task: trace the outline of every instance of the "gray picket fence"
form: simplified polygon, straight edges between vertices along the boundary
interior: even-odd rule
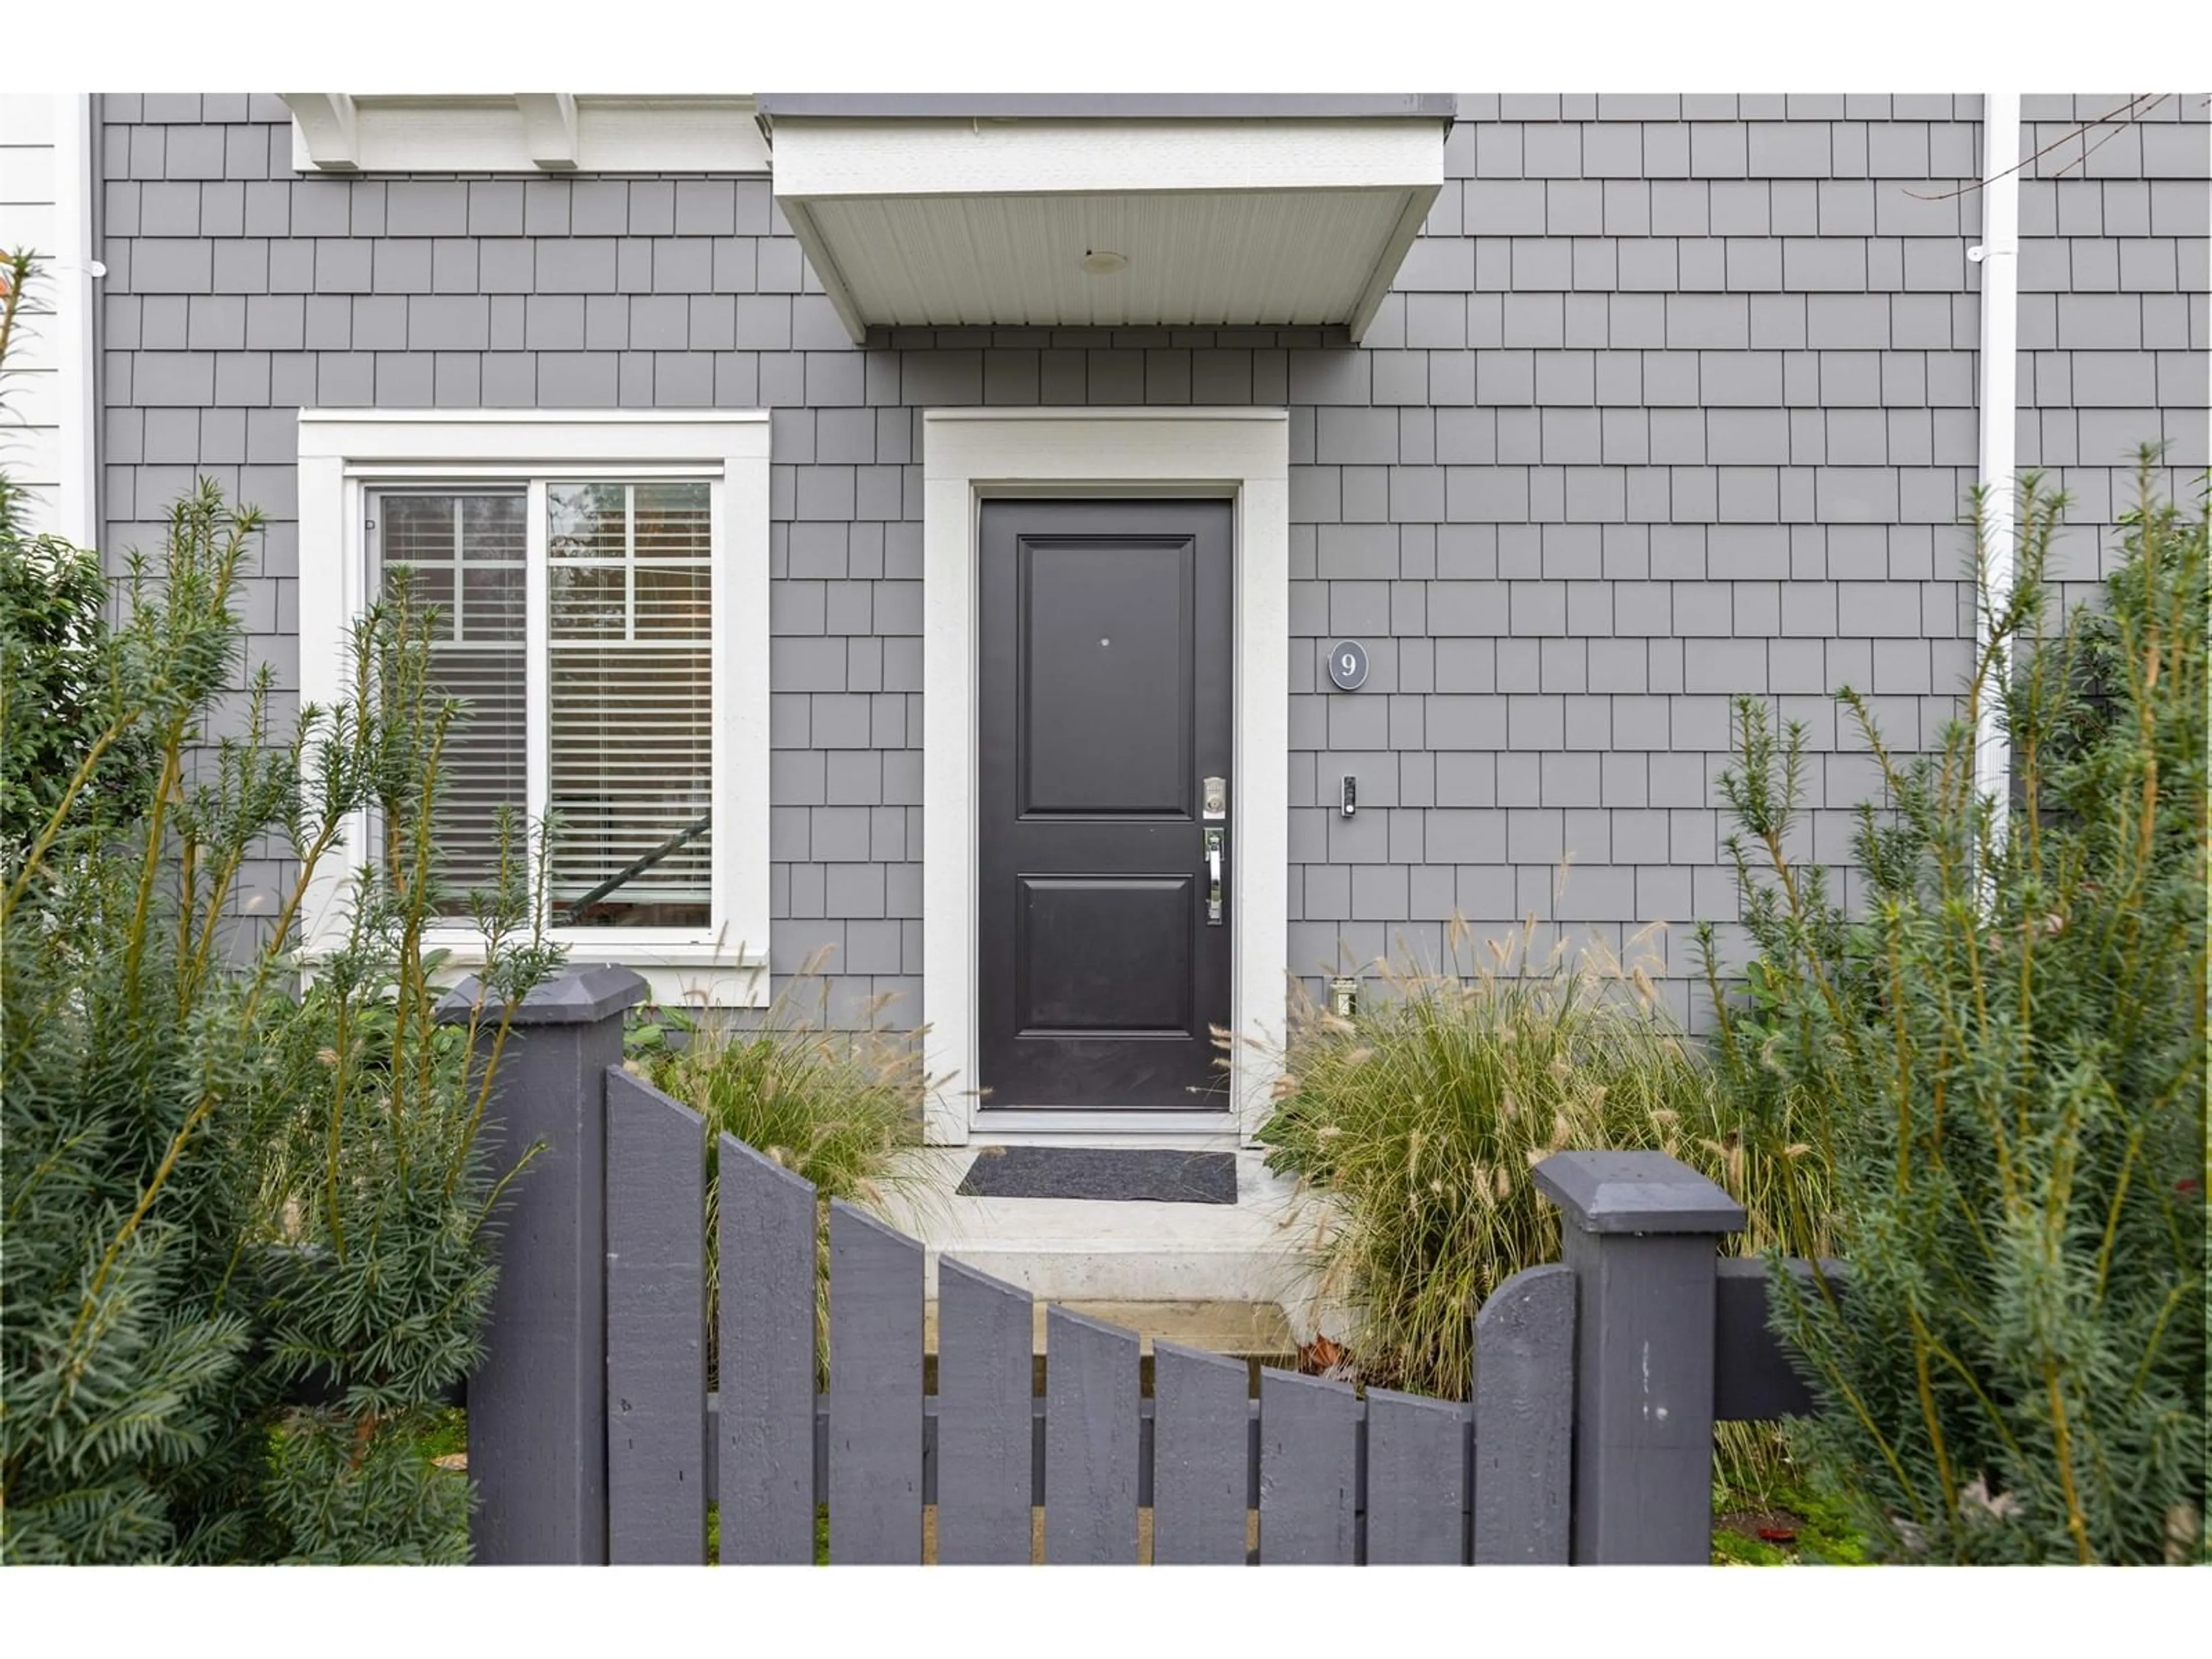
[[[645,989],[626,969],[574,969],[519,1010],[496,1104],[501,1157],[538,1145],[502,1224],[501,1271],[483,1362],[469,1382],[470,1462],[481,1498],[473,1537],[480,1562],[702,1563],[714,1504],[723,1564],[814,1562],[817,1506],[826,1505],[830,1563],[920,1563],[931,1511],[937,1563],[1030,1563],[1037,1510],[1048,1563],[1135,1563],[1146,1511],[1154,1564],[1704,1563],[1709,1557],[1712,1425],[1804,1411],[1806,1394],[1766,1326],[1764,1269],[1716,1253],[1744,1212],[1721,1188],[1661,1153],[1561,1152],[1538,1168],[1538,1182],[1563,1211],[1564,1259],[1508,1279],[1476,1315],[1474,1399],[1446,1401],[1261,1368],[1255,1391],[1246,1362],[1159,1342],[1145,1394],[1137,1334],[1054,1305],[1047,1310],[1043,1394],[1035,1394],[1031,1297],[948,1258],[940,1261],[936,1390],[926,1391],[923,1247],[842,1200],[829,1206],[828,1391],[816,1391],[818,1198],[811,1185],[726,1134],[719,1138],[720,1389],[708,1390],[704,1203],[708,1136],[699,1115],[620,1069],[621,1015]]]

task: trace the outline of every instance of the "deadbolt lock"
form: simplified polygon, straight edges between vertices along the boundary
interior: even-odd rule
[[[1202,779],[1201,800],[1201,817],[1203,821],[1216,822],[1224,820],[1226,814],[1226,779],[1219,776],[1207,776]]]

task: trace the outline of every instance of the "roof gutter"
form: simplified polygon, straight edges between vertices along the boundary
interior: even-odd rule
[[[1984,94],[1983,242],[1967,253],[1981,268],[1978,479],[1981,508],[1980,591],[1976,597],[1976,663],[1992,649],[1992,623],[2009,595],[2014,576],[2014,496],[2021,94],[2013,92]],[[1989,848],[2002,848],[2007,835],[2011,788],[2011,743],[2003,724],[2001,689],[2008,673],[2008,653],[2001,647],[1975,710],[1975,787],[1990,806]]]

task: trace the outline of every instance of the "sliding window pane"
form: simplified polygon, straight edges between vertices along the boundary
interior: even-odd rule
[[[710,922],[711,766],[712,724],[709,486],[703,483],[556,484],[548,491],[553,566],[549,633],[550,805],[560,823],[551,866],[556,918],[568,926],[703,928]]]
[[[386,589],[437,611],[429,667],[437,690],[465,704],[445,743],[441,788],[434,814],[436,863],[448,920],[467,920],[470,893],[492,887],[498,873],[500,808],[511,807],[518,826],[526,808],[526,580],[527,500],[520,490],[494,493],[386,493],[374,500]]]

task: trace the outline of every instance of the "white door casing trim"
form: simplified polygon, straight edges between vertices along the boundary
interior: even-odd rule
[[[1288,829],[1288,419],[1284,409],[1144,408],[923,410],[924,555],[923,970],[929,1073],[944,1080],[927,1107],[926,1135],[932,1144],[965,1145],[977,1126],[976,687],[977,505],[986,495],[1222,495],[1234,501],[1234,753],[1231,793],[1231,1027],[1238,1037],[1231,1081],[1233,1129],[1249,1145],[1271,1106],[1276,1067],[1266,1052],[1281,1040],[1286,1008]],[[1084,1126],[1104,1129],[1104,1114],[1083,1113]],[[1128,1113],[1132,1130],[1152,1113]]]

